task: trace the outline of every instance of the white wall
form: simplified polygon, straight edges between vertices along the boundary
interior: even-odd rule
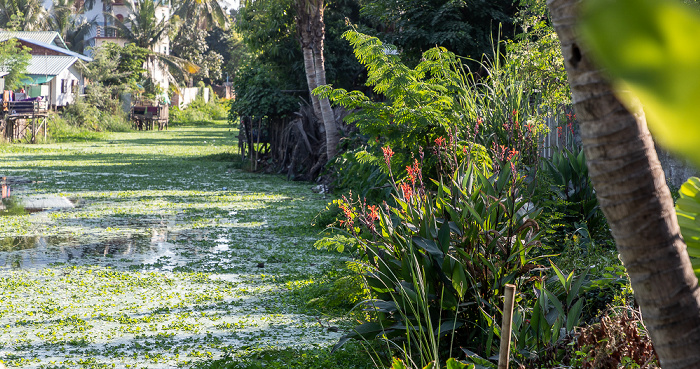
[[[200,91],[200,88],[196,87],[190,88],[180,88],[181,94],[181,98],[179,101],[179,108],[184,108],[196,99],[197,95]],[[210,97],[209,94],[209,89],[205,87],[203,90],[203,97],[205,102],[208,102]]]
[[[65,69],[58,75],[52,79],[49,85],[50,86],[51,94],[50,102],[52,106],[64,106],[71,104],[75,101],[75,94],[72,92],[71,87],[74,80],[80,94],[82,90],[83,83],[81,74],[74,65]],[[67,88],[65,93],[61,92],[63,80],[66,80],[66,84]]]

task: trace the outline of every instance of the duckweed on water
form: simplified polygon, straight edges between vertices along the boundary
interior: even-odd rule
[[[0,175],[25,177],[34,183],[13,189],[13,196],[28,198],[42,196],[70,198],[76,208],[2,216],[0,232],[0,361],[11,367],[36,368],[126,368],[225,367],[233,357],[245,358],[234,367],[257,367],[268,358],[271,364],[283,357],[299,355],[298,363],[289,367],[307,368],[314,356],[319,363],[332,361],[327,352],[349,324],[342,311],[322,312],[306,307],[306,298],[318,298],[326,289],[309,287],[316,283],[331,283],[326,276],[344,266],[338,255],[315,250],[312,245],[319,232],[308,225],[327,200],[310,191],[311,184],[287,182],[279,178],[242,172],[233,163],[219,160],[233,157],[229,150],[236,145],[227,125],[185,127],[163,132],[139,132],[112,134],[109,141],[47,145],[0,145],[3,160]],[[358,368],[367,365],[358,349],[341,354]],[[341,332],[331,331],[320,325],[317,318],[341,328]]]

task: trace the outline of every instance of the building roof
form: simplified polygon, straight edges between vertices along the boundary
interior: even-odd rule
[[[19,40],[32,44],[39,46],[70,56],[78,58],[84,61],[88,61],[88,62],[92,61],[92,58],[86,56],[72,51],[68,49],[57,46],[50,44],[45,43],[31,39],[20,37],[15,37]]]
[[[28,66],[24,74],[27,75],[44,75],[53,76],[57,75],[70,66],[77,62],[78,58],[73,56],[49,56],[33,55]]]
[[[0,41],[4,41],[11,38],[21,38],[27,40],[32,40],[44,43],[45,44],[49,44],[68,49],[68,48],[58,32],[54,31],[6,31],[2,30],[0,33]]]

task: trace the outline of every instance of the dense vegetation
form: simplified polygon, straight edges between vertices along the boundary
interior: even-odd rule
[[[414,0],[401,2],[350,0],[279,1],[247,0],[230,16],[234,26],[226,29],[215,8],[180,5],[177,17],[201,16],[201,27],[186,27],[176,20],[155,31],[174,34],[173,59],[153,54],[146,44],[112,45],[95,50],[95,61],[84,71],[94,82],[83,101],[66,110],[60,119],[100,131],[125,129],[117,97],[126,91],[155,96],[164,92],[147,83],[144,61],[157,57],[181,72],[192,62],[200,67],[193,73],[183,73],[183,81],[213,82],[230,76],[237,98],[229,103],[196,101],[187,110],[171,110],[172,123],[182,126],[204,125],[227,116],[230,124],[240,124],[241,157],[234,157],[244,169],[284,173],[291,179],[319,179],[318,191],[332,192],[333,198],[313,221],[325,235],[315,243],[320,252],[335,251],[350,261],[341,270],[329,270],[320,277],[326,285],[300,297],[308,308],[329,307],[358,321],[344,332],[331,351],[310,351],[290,362],[296,351],[258,352],[239,361],[227,357],[205,364],[212,367],[247,368],[286,364],[297,367],[340,366],[341,358],[354,357],[362,346],[375,367],[408,368],[495,368],[503,334],[512,335],[510,364],[528,368],[651,368],[660,366],[608,225],[591,183],[558,40],[543,0],[475,2]],[[310,22],[325,38],[325,48],[313,62],[325,65],[324,77],[310,77],[302,10],[322,4],[322,27]],[[678,207],[691,254],[698,256],[696,217],[700,182],[693,180],[681,189]],[[326,151],[330,134],[315,101],[328,99],[334,107],[331,113],[341,137],[336,156]],[[516,286],[512,332],[501,332],[505,285]],[[610,69],[646,88],[659,82],[617,67],[613,59]],[[6,22],[19,28],[22,20],[16,16]],[[690,106],[678,106],[678,121]],[[310,81],[323,81],[309,94]]]

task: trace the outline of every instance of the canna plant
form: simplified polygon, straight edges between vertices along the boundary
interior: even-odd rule
[[[462,351],[456,349],[457,345],[487,357],[494,353],[498,342],[502,290],[508,282],[522,288],[527,284],[530,271],[537,267],[537,259],[530,255],[539,246],[538,211],[524,199],[519,179],[510,162],[500,163],[501,172],[490,175],[484,173],[471,161],[458,166],[444,139],[437,139],[436,154],[444,159],[447,174],[431,182],[438,190],[428,191],[422,176],[421,163],[417,158],[406,170],[406,179],[397,182],[389,169],[395,205],[368,205],[363,201],[344,197],[340,204],[345,216],[341,224],[358,242],[360,260],[366,267],[365,282],[372,298],[362,303],[372,318],[341,338],[334,350],[352,339],[365,340],[382,339],[411,367],[422,368],[429,365],[440,367],[446,358],[459,356]],[[391,169],[392,149],[384,147],[383,152],[387,167]]]

